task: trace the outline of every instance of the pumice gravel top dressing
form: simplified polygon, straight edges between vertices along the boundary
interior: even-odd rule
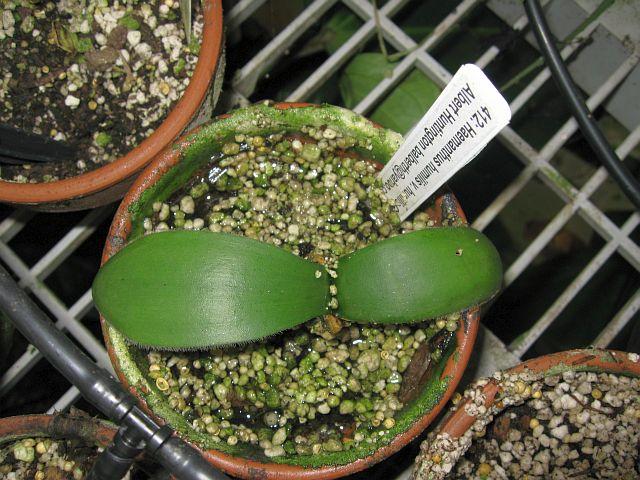
[[[467,310],[409,323],[355,323],[339,312],[351,302],[340,298],[352,285],[340,286],[341,259],[353,258],[376,246],[443,226],[461,228],[464,224],[450,195],[402,220],[384,194],[376,165],[389,159],[401,143],[401,136],[375,126],[356,114],[336,107],[279,108],[261,104],[237,111],[204,127],[167,155],[181,152],[179,160],[148,173],[156,177],[125,201],[111,235],[105,260],[122,247],[124,237],[132,246],[143,237],[162,236],[166,231],[187,230],[203,235],[220,234],[240,236],[271,245],[319,266],[311,271],[314,280],[330,277],[328,304],[325,314],[262,340],[184,353],[135,347],[114,328],[105,323],[107,339],[117,368],[154,411],[197,445],[262,463],[283,463],[311,468],[346,465],[381,449],[437,405],[450,387],[451,376],[442,375],[469,326]],[[464,262],[470,250],[452,247],[450,255]],[[184,290],[177,289],[169,298],[184,304]],[[131,228],[120,229],[122,214],[131,219]],[[372,280],[394,289],[394,283],[371,276]],[[179,259],[182,254],[167,252],[165,257]],[[180,332],[181,317],[172,331]],[[460,276],[460,283],[474,276]]]

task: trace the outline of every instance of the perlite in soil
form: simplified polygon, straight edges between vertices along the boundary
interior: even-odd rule
[[[185,90],[196,65],[203,25],[201,13],[195,15],[191,43],[187,43],[180,18],[179,2],[172,0],[154,0],[145,2],[87,1],[32,2],[24,0],[6,0],[0,6],[0,122],[59,141],[64,141],[77,150],[77,158],[66,162],[42,165],[3,166],[0,175],[1,180],[25,183],[54,181],[86,172],[108,163],[125,154],[151,134],[158,126]]]
[[[402,326],[362,326],[328,315],[261,342],[236,347],[184,354],[156,351],[146,353],[149,377],[174,410],[182,414],[197,432],[208,434],[214,443],[251,445],[268,458],[338,452],[369,444],[375,445],[396,423],[396,415],[419,391],[414,378],[405,378],[418,351],[421,365],[437,362],[449,344],[460,321],[459,313],[445,318]],[[374,165],[346,151],[361,142],[328,128],[303,128],[299,134],[274,134],[266,136],[236,135],[222,147],[222,157],[194,176],[184,190],[153,206],[153,214],[142,222],[146,233],[171,229],[204,229],[242,235],[272,244],[333,269],[338,257],[384,238],[435,225],[423,212],[402,223],[382,194]]]
[[[0,478],[4,480],[45,480],[66,479],[81,480],[85,478],[98,454],[98,448],[91,446],[87,446],[78,441],[55,440],[48,438],[33,437],[3,444],[0,448]]]

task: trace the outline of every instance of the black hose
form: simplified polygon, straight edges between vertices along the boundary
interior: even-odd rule
[[[556,47],[538,0],[525,0],[525,7],[529,21],[540,47],[541,51],[558,86],[564,95],[585,137],[608,172],[619,185],[621,189],[638,210],[640,210],[640,185],[629,170],[619,159],[600,130],[591,113],[587,108],[562,59]]]
[[[117,479],[133,461],[134,454],[145,445],[148,452],[162,465],[179,479],[206,480],[230,480],[226,475],[218,471],[203,458],[197,450],[171,434],[172,430],[166,426],[161,427],[136,405],[136,399],[114,378],[105,370],[98,366],[67,337],[57,329],[45,314],[16,283],[0,264],[0,308],[21,332],[59,372],[78,388],[82,395],[107,416],[121,425],[121,429],[113,444],[101,454],[97,471],[89,473],[92,479]]]

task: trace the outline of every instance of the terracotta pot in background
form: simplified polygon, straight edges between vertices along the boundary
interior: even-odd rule
[[[200,166],[208,163],[212,152],[218,151],[225,139],[234,133],[258,134],[286,130],[297,131],[301,125],[327,126],[352,136],[365,136],[371,139],[373,147],[369,154],[374,161],[384,163],[389,160],[402,141],[401,135],[383,129],[355,113],[337,107],[302,104],[281,104],[271,105],[264,103],[238,110],[223,116],[185,135],[162,153],[138,178],[122,202],[113,221],[103,254],[103,264],[131,239],[140,236],[142,220],[151,210],[153,202],[166,199]],[[479,309],[475,308],[463,313],[459,328],[455,334],[455,348],[440,360],[441,374],[429,381],[420,395],[403,410],[409,420],[403,430],[397,431],[389,443],[351,463],[310,468],[236,456],[232,447],[222,444],[211,445],[204,453],[213,465],[232,475],[249,479],[301,479],[323,479],[336,478],[365,469],[395,453],[421,433],[439,413],[455,390],[469,359],[476,336],[479,319]],[[161,423],[169,423],[185,439],[197,445],[202,445],[203,434],[197,434],[184,418],[170,408],[167,399],[146,376],[145,360],[113,329],[102,319],[104,337],[114,367],[120,379],[141,402],[146,411],[150,413]],[[458,203],[452,193],[442,193],[428,212],[440,222],[447,215],[466,221]],[[270,125],[270,130],[260,129],[266,123]],[[431,396],[426,393],[430,388]]]
[[[526,361],[501,373],[499,382],[495,377],[480,380],[466,390],[461,401],[453,407],[439,426],[421,445],[421,452],[417,458],[412,478],[429,479],[446,479],[447,473],[442,465],[450,465],[453,469],[458,461],[465,453],[473,441],[473,433],[472,428],[477,429],[487,425],[499,414],[510,406],[524,402],[529,399],[510,390],[504,379],[507,375],[526,373],[529,381],[536,381],[568,371],[583,372],[601,372],[627,376],[640,377],[640,359],[638,355],[618,351],[598,349],[585,349],[554,353]],[[471,394],[475,398],[483,394],[485,410],[472,416],[471,412],[479,412],[470,398]],[[434,456],[438,456],[437,462],[433,461]]]
[[[94,445],[98,447],[106,447],[112,440],[117,431],[116,427],[108,422],[88,417],[80,417],[63,414],[47,415],[29,415],[0,418],[0,445],[25,438],[36,437],[43,437],[58,440],[82,440],[88,445]]]
[[[71,211],[97,207],[120,199],[128,189],[139,172],[160,152],[174,141],[184,130],[209,119],[220,90],[224,68],[222,10],[222,0],[207,0],[203,5],[204,26],[200,52],[196,67],[187,89],[165,119],[153,133],[127,154],[99,168],[75,177],[47,183],[24,184],[0,181],[0,202],[23,206],[42,211]]]
[[[81,415],[60,413],[51,415],[46,414],[17,416],[0,418],[0,449],[7,444],[27,438],[46,438],[59,441],[79,441],[89,447],[94,446],[100,448],[105,448],[110,445],[118,430],[116,425],[108,421],[91,417],[81,412]],[[143,454],[139,454],[136,459],[131,472],[142,472],[144,478],[168,478],[168,474],[159,465]],[[134,478],[140,478],[139,474]]]

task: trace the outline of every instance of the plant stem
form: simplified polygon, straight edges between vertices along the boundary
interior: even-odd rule
[[[380,49],[386,59],[389,60],[389,56],[387,51],[385,42],[383,37],[381,25],[380,23],[379,12],[377,4],[377,0],[371,0],[373,8],[374,14],[374,21],[376,25],[376,29],[377,37]]]
[[[564,40],[564,43],[567,44],[571,42],[581,33],[594,21],[598,19],[614,2],[616,0],[603,0],[601,4]]]
[[[508,81],[500,87],[500,91],[504,92],[513,86],[517,84],[524,78],[532,72],[544,64],[544,59],[540,56],[524,68]]]
[[[387,61],[392,63],[397,61],[412,52],[419,48],[420,45],[418,44],[411,48],[391,54],[388,53],[384,39],[380,22],[379,14],[379,10],[377,6],[377,0],[370,0],[373,6],[374,12],[374,21],[376,25],[376,29],[377,37],[379,45],[381,52],[384,56]]]
[[[615,0],[603,0],[598,7],[565,38],[559,45],[567,45],[574,40],[593,22],[598,18],[613,4]],[[544,60],[542,56],[540,56],[533,61],[508,81],[500,87],[500,91],[504,92],[518,83],[532,72],[543,65],[544,65]]]

